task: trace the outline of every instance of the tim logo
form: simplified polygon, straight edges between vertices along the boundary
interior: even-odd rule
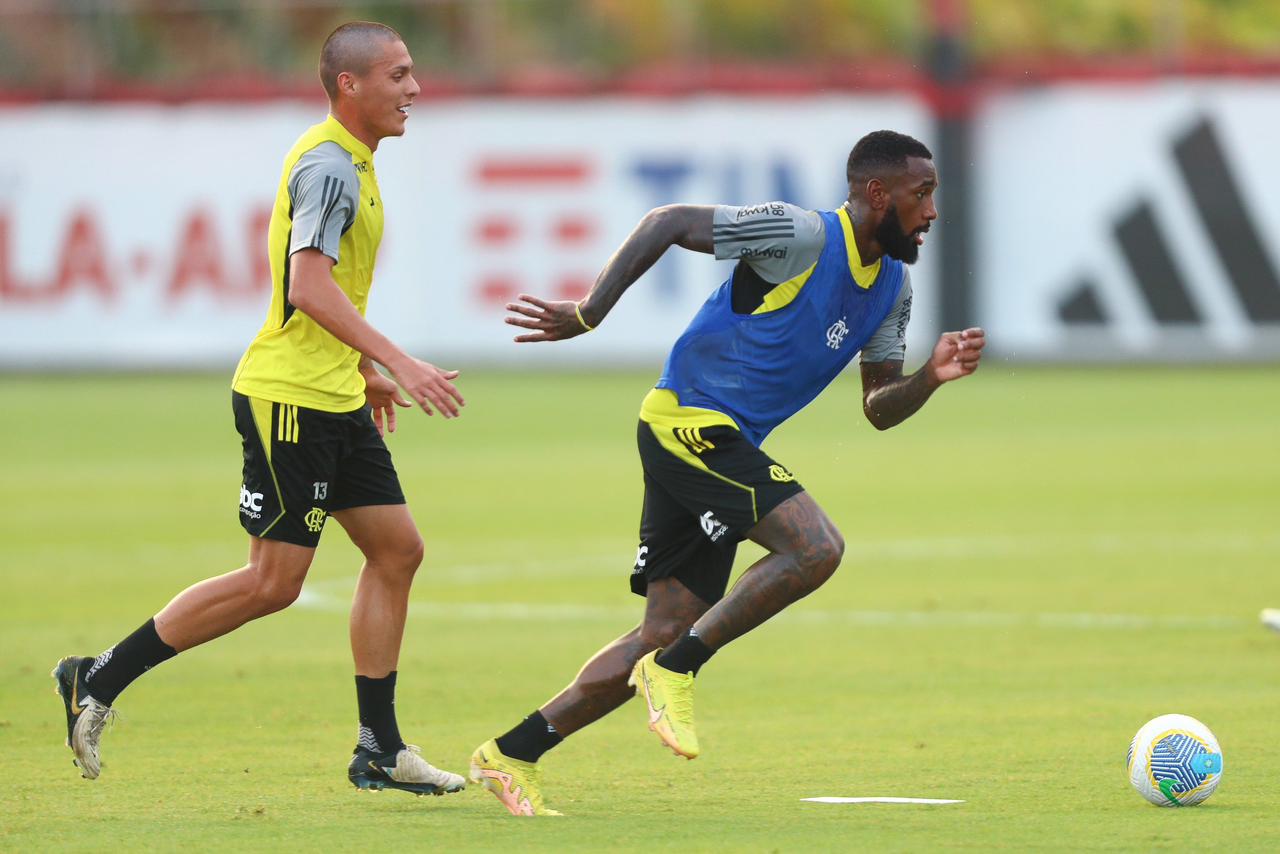
[[[827,346],[834,350],[838,350],[841,346],[845,338],[849,332],[844,316],[827,329],[826,336]]]
[[[240,495],[240,513],[251,519],[257,519],[261,518],[262,503],[264,498],[263,493],[251,492],[242,484]]]
[[[700,524],[705,534],[714,542],[718,541],[728,530],[727,525],[721,522],[714,516],[712,511],[706,511],[700,518]]]

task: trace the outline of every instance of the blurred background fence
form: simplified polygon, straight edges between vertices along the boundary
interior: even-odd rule
[[[644,211],[671,201],[747,203],[776,199],[829,209],[843,200],[843,158],[862,133],[887,126],[919,136],[936,151],[942,215],[913,274],[918,293],[911,345],[915,359],[938,328],[983,323],[1003,357],[1042,360],[1272,360],[1280,357],[1280,211],[1275,143],[1280,136],[1280,3],[1258,0],[430,0],[371,3],[240,0],[0,0],[0,358],[3,368],[229,366],[261,321],[268,290],[264,227],[284,150],[324,109],[313,71],[319,46],[334,25],[357,18],[385,21],[403,32],[424,90],[404,139],[385,142],[377,161],[389,218],[370,315],[396,338],[434,358],[518,364],[529,362],[653,363],[728,266],[680,252],[664,260],[609,321],[610,332],[561,348],[514,348],[500,320],[502,303],[517,291],[576,297]]]

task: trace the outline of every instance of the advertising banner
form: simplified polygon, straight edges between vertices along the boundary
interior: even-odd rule
[[[658,366],[663,356],[707,294],[730,274],[733,264],[674,248],[623,299],[600,332],[561,346],[515,346],[502,307],[520,291],[554,299],[583,296],[608,257],[649,209],[670,202],[747,204],[780,199],[813,208],[834,208],[845,195],[844,163],[852,142],[871,129],[894,128],[930,141],[933,121],[925,104],[909,96],[444,99],[416,105],[405,137],[385,140],[375,157],[387,222],[369,318],[416,355],[441,364]],[[1272,155],[1280,82],[1236,81],[1064,84],[993,94],[980,100],[973,124],[974,322],[988,327],[993,355],[1014,359],[1081,361],[1255,360],[1280,358],[1280,196],[1280,166]],[[12,154],[0,167],[0,366],[7,368],[230,368],[263,320],[270,290],[264,233],[284,154],[302,130],[324,116],[322,102],[247,105],[39,105],[0,108],[0,138]],[[918,365],[935,335],[941,273],[937,241],[930,239],[912,273],[915,294],[907,367]],[[958,212],[948,208],[943,174],[937,237]]]
[[[1272,360],[1280,356],[1280,196],[1280,164],[1275,155],[1280,105],[1280,83],[1224,82],[1057,86],[995,97],[986,103],[976,126],[979,313],[1001,355],[1056,360]]]
[[[599,333],[554,346],[514,345],[503,306],[520,291],[552,299],[582,297],[607,259],[649,209],[670,202],[747,204],[780,199],[813,208],[835,208],[845,198],[845,162],[851,145],[868,130],[888,127],[925,138],[930,119],[922,105],[900,97],[816,96],[799,99],[741,98],[528,100],[480,99],[419,103],[412,112],[405,137],[384,140],[374,159],[387,219],[369,311],[372,322],[416,355],[451,368],[472,364],[650,365],[656,373],[667,350],[710,291],[731,274],[732,264],[677,248],[670,251],[622,300]],[[0,166],[0,364],[8,368],[225,367],[228,371],[264,320],[271,285],[266,254],[266,225],[285,153],[303,129],[325,117],[322,102],[244,106],[51,105],[0,109],[0,136],[11,155]],[[912,274],[916,293],[908,359],[919,360],[933,335],[930,307],[935,280],[926,250]]]

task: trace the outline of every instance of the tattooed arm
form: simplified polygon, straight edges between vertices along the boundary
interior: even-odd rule
[[[712,252],[712,218],[715,208],[708,205],[668,205],[650,210],[604,266],[591,291],[579,303],[571,300],[547,301],[521,292],[519,302],[507,302],[507,323],[533,332],[515,337],[518,342],[543,341],[561,341],[565,338],[572,338],[597,327],[621,296],[673,245],[700,252]]]
[[[919,410],[940,385],[970,375],[977,369],[985,343],[985,332],[979,328],[972,328],[959,332],[948,332],[941,335],[928,362],[912,375],[902,375],[902,360],[861,363],[864,415],[878,430],[886,430],[902,422]]]
[[[706,253],[713,253],[713,206],[669,205],[651,210],[608,261],[588,295],[581,301],[547,301],[522,293],[517,303],[509,303],[505,308],[515,314],[505,317],[506,323],[533,331],[516,337],[516,342],[551,341],[575,337],[599,325],[628,287],[637,280],[673,245]]]

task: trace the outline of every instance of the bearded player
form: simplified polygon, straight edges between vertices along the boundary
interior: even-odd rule
[[[539,780],[541,756],[565,738],[639,694],[646,702],[648,727],[675,753],[691,760],[699,755],[692,696],[699,669],[724,646],[818,588],[838,569],[845,545],[835,525],[789,471],[759,448],[768,433],[815,398],[860,351],[864,415],[880,430],[891,428],[918,411],[940,386],[975,372],[986,340],[981,328],[942,333],[925,365],[910,376],[902,373],[912,292],[906,266],[914,262],[937,211],[933,199],[938,183],[931,153],[921,142],[902,134],[880,130],[859,140],[847,160],[848,198],[836,211],[808,211],[780,201],[747,207],[672,205],[651,211],[610,259],[587,297],[578,303],[522,296],[505,321],[528,330],[516,342],[556,341],[597,329],[625,291],[673,245],[737,261],[731,277],[714,292],[673,347],[657,385],[642,402],[637,435],[645,485],[638,551],[630,586],[647,600],[642,623],[592,656],[568,687],[508,732],[479,746],[472,757],[471,779],[485,784],[514,815],[556,814],[544,803]],[[737,544],[747,538],[768,550],[725,595]]]

